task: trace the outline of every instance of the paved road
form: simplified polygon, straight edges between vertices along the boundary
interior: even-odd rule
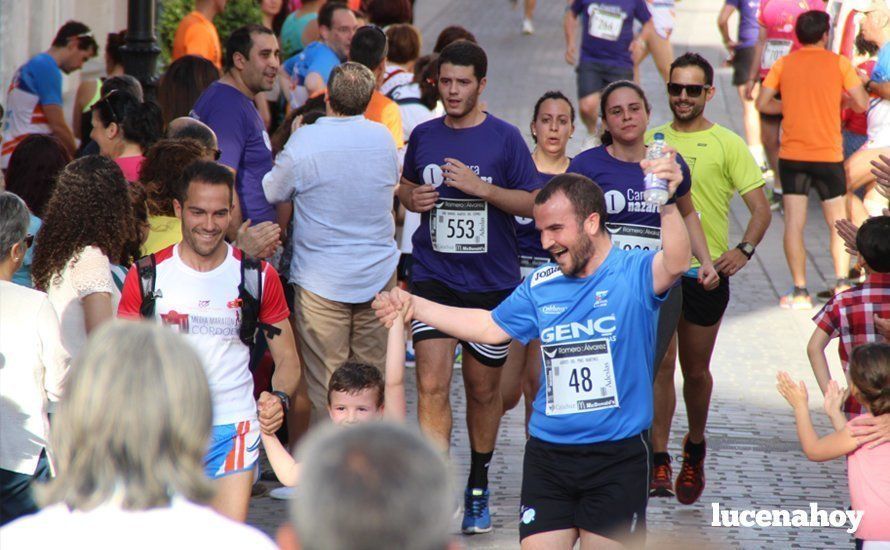
[[[807,548],[835,547],[849,545],[852,538],[841,529],[777,528],[711,528],[712,503],[739,509],[808,508],[811,501],[825,509],[844,509],[848,503],[844,462],[810,464],[799,451],[791,414],[774,387],[775,372],[779,367],[806,381],[812,390],[816,387],[806,358],[805,345],[813,327],[809,312],[789,312],[777,308],[778,295],[791,287],[781,247],[782,217],[776,213],[769,231],[753,262],[732,279],[732,301],[725,317],[712,362],[715,384],[708,434],[707,488],[698,504],[687,506],[661,499],[649,502],[650,547]],[[489,54],[489,82],[484,97],[491,112],[519,126],[528,139],[533,102],[545,90],[560,89],[575,98],[574,72],[564,63],[561,23],[564,0],[539,0],[535,21],[538,33],[531,37],[519,35],[520,16],[506,0],[418,0],[417,22],[424,34],[425,51],[430,50],[438,32],[447,25],[459,23],[472,31]],[[468,548],[513,548],[518,546],[518,505],[524,432],[518,408],[504,416],[496,455],[491,466],[494,532],[460,539]],[[699,51],[718,67],[725,56],[715,26],[719,0],[683,0],[678,4],[675,52]],[[826,288],[825,275],[832,276],[826,231],[816,204],[812,204],[807,229],[808,268],[811,291]],[[706,107],[709,118],[742,133],[740,109],[728,69],[717,70],[717,97]],[[265,496],[253,499],[249,521],[272,535],[286,514],[286,506]],[[670,120],[663,85],[650,61],[645,62],[643,83],[653,107],[652,123]],[[459,415],[455,421],[452,456],[457,487],[463,487],[470,460],[466,430]],[[733,202],[730,241],[738,243],[748,216],[743,202]],[[686,415],[679,405],[671,443],[672,452],[679,451]],[[456,412],[465,410],[460,371],[456,371],[452,394]],[[576,151],[584,135],[580,127],[570,147]],[[413,410],[415,395],[413,382],[409,376],[409,406]],[[829,350],[835,373],[839,373],[834,346]],[[817,423],[824,433],[829,425],[816,413]],[[683,384],[677,368],[677,390]],[[822,406],[817,397],[811,406]]]

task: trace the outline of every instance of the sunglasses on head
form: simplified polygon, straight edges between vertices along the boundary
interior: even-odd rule
[[[110,98],[116,95],[120,91],[115,89],[110,91],[101,98],[96,103],[97,106],[102,104],[106,105],[108,111],[111,116],[111,122],[116,123],[120,123],[119,117],[115,111],[113,106],[110,101]]]
[[[700,97],[703,92],[712,86],[706,85],[686,85],[674,83],[667,83],[667,89],[670,96],[680,96],[685,89],[687,97],[695,98]]]

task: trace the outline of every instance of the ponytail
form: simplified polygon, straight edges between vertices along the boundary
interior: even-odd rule
[[[163,120],[161,110],[156,102],[150,100],[134,106],[127,110],[124,116],[123,127],[124,138],[128,141],[137,143],[144,152],[163,136]]]

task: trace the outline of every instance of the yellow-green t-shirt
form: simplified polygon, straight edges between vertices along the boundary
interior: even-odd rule
[[[150,231],[147,240],[143,245],[141,251],[143,255],[153,254],[171,245],[178,243],[182,240],[181,223],[180,219],[176,217],[166,216],[149,216]]]
[[[678,132],[668,123],[649,130],[646,134],[647,144],[655,132],[663,133],[667,144],[676,149],[689,166],[692,178],[692,199],[694,207],[699,214],[711,257],[714,261],[728,250],[729,211],[730,201],[735,192],[743,195],[764,185],[764,180],[760,169],[743,139],[732,131],[717,124],[706,130],[695,132]],[[697,259],[693,259],[693,268],[700,265]]]

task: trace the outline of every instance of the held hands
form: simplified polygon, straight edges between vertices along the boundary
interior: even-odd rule
[[[395,322],[405,322],[410,321],[413,317],[414,311],[413,296],[409,293],[398,288],[395,288],[390,291],[379,292],[372,303],[372,306],[378,319],[385,327],[390,328]]]
[[[676,159],[676,150],[667,145],[664,149],[666,155],[658,159],[644,160],[640,163],[643,170],[646,174],[653,173],[658,177],[667,181],[669,196],[673,196],[683,179],[683,175],[679,164]]]
[[[481,198],[487,185],[473,170],[459,160],[452,158],[445,158],[445,164],[441,166],[443,173],[444,183],[449,186],[457,189],[467,194]]]
[[[731,276],[735,274],[747,264],[748,260],[747,256],[742,251],[737,248],[733,248],[721,255],[714,264],[715,269],[726,276]]]
[[[701,266],[698,271],[698,282],[705,288],[703,289],[710,291],[718,287],[720,280],[719,275],[713,263],[708,263]]]
[[[284,420],[284,409],[281,401],[277,396],[265,391],[261,393],[257,402],[258,416],[260,427],[262,432],[268,435],[275,434],[282,425]]]
[[[800,381],[795,383],[787,372],[781,371],[777,374],[777,388],[779,392],[788,402],[795,411],[801,408],[806,409],[808,402],[808,393],[804,382]]]

